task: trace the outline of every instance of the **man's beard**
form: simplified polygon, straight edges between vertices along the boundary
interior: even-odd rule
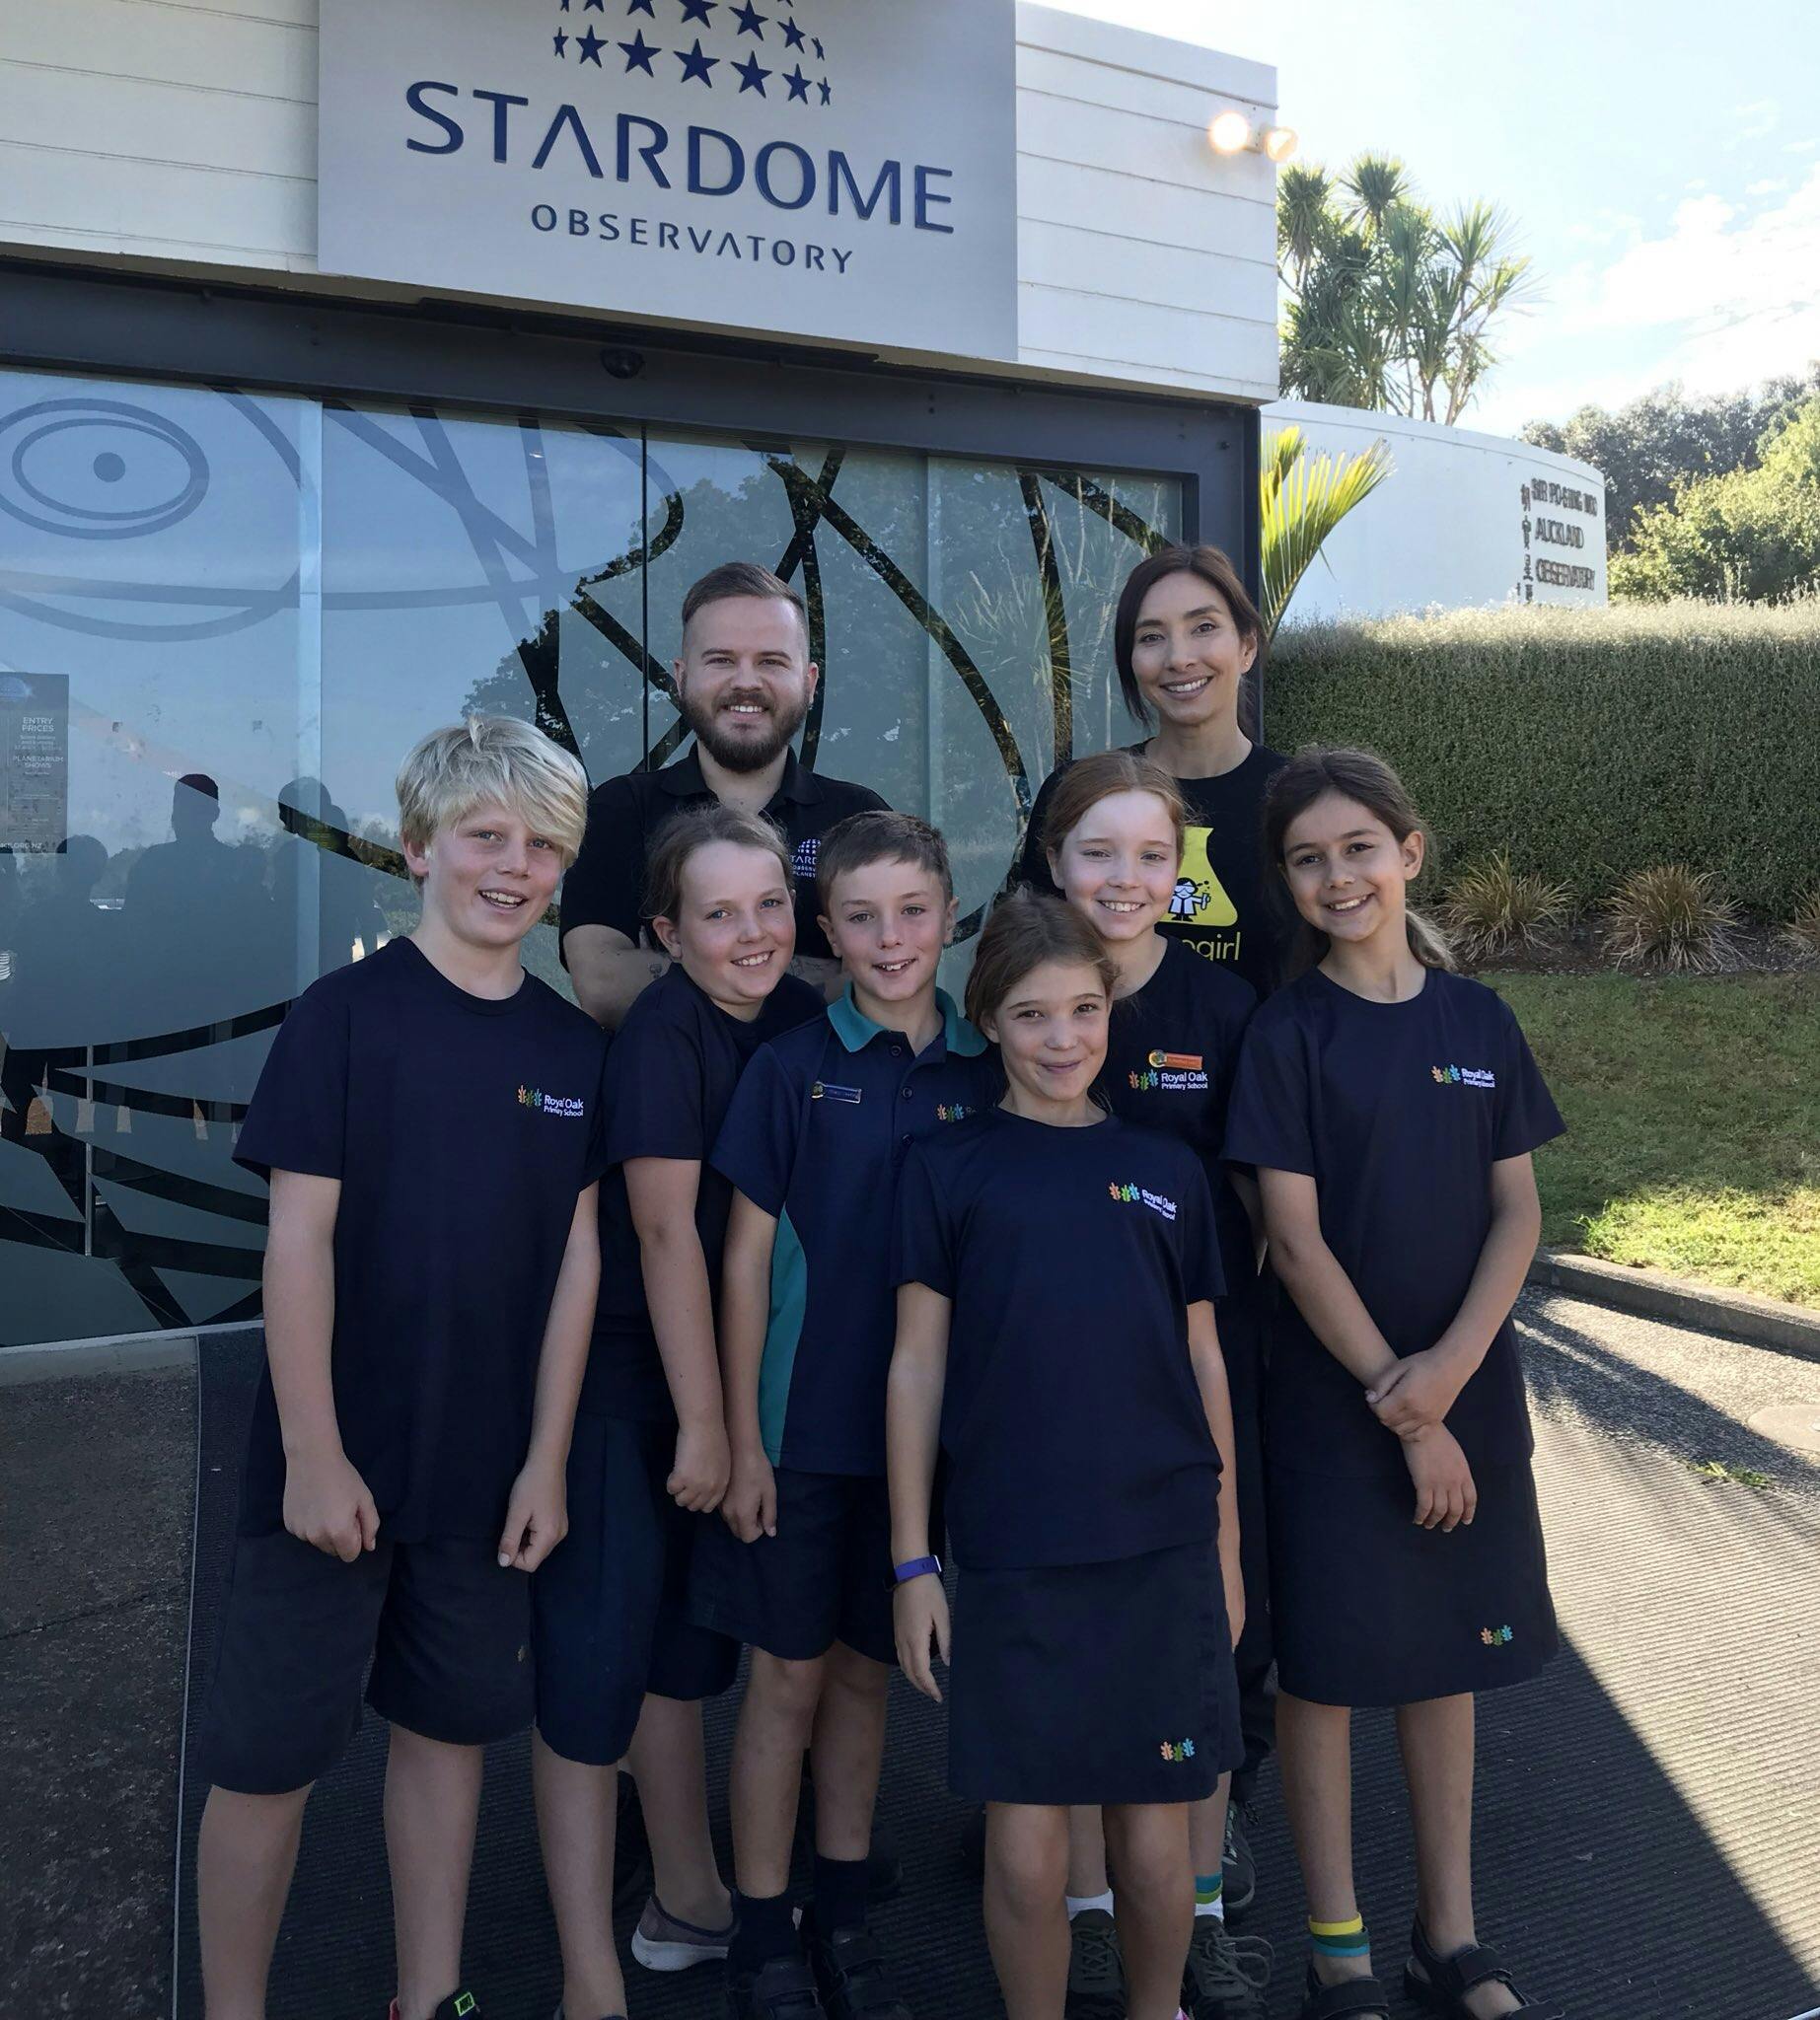
[[[697,709],[686,694],[681,710],[702,749],[727,770],[744,774],[761,770],[770,764],[792,740],[806,716],[809,703],[806,695],[790,713],[772,712],[764,736],[729,734],[721,730],[716,709]]]

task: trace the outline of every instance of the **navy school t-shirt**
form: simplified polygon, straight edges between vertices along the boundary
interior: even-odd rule
[[[1262,997],[1274,985],[1292,922],[1272,868],[1262,858],[1262,809],[1269,781],[1286,760],[1276,752],[1255,744],[1246,759],[1220,776],[1175,779],[1188,807],[1188,823],[1175,899],[1158,928],[1212,963],[1233,970]],[[1065,764],[1044,781],[1034,805],[1016,874],[1039,892],[1056,891],[1040,839],[1053,794]],[[1145,756],[1144,744],[1126,747],[1134,755]]]
[[[341,1444],[373,1494],[385,1536],[406,1542],[446,1536],[495,1536],[526,1455],[541,1343],[578,1194],[606,1169],[601,1092],[606,1040],[591,1020],[531,974],[503,1001],[475,997],[443,975],[408,938],[317,980],[292,1007],[275,1039],[239,1136],[235,1160],[267,1178],[273,1169],[338,1179],[331,1373]],[[243,1534],[281,1529],[285,1466],[268,1371],[255,1401],[243,1491]]]
[[[754,1052],[768,1040],[821,1013],[824,999],[810,984],[786,974],[750,1023],[719,1009],[677,963],[636,998],[610,1048],[606,1076],[608,1173],[600,1196],[602,1281],[580,1407],[592,1415],[670,1424],[676,1420],[646,1299],[638,1235],[632,1220],[622,1167],[627,1159],[647,1157],[701,1163],[694,1215],[717,1310],[720,1264],[733,1189],[708,1160],[741,1073]]]
[[[824,1016],[759,1048],[740,1083],[713,1152],[715,1168],[778,1225],[772,1251],[770,1306],[760,1382],[760,1423],[767,1457],[793,1471],[882,1477],[885,1471],[885,1391],[895,1333],[895,1287],[889,1273],[899,1173],[912,1143],[991,1106],[1003,1087],[995,1056],[947,996],[938,992],[943,1028],[919,1054],[903,1034],[874,1023],[857,1010],[850,988]]]
[[[1322,1235],[1393,1350],[1404,1356],[1435,1344],[1463,1303],[1491,1225],[1492,1163],[1530,1152],[1565,1127],[1508,1004],[1476,980],[1430,970],[1418,996],[1395,1005],[1363,999],[1313,969],[1262,1006],[1247,1033],[1229,1110],[1226,1156],[1235,1163],[1311,1175],[1317,1183]],[[1273,1464],[1343,1476],[1403,1475],[1400,1442],[1373,1418],[1358,1381],[1327,1350],[1285,1295],[1267,1384],[1266,1424]],[[1508,1318],[1445,1420],[1472,1464],[1521,1462],[1533,1447],[1514,1329]]]
[[[684,757],[658,770],[640,769],[605,781],[590,794],[587,825],[581,852],[564,877],[560,905],[561,932],[583,925],[601,925],[623,933],[634,945],[655,944],[643,905],[649,846],[662,828],[681,811],[713,803],[716,797],[703,777],[693,745]],[[791,751],[777,791],[763,810],[783,831],[791,847],[795,885],[796,951],[799,956],[827,959],[832,952],[819,924],[815,875],[822,837],[838,822],[857,812],[885,808],[888,804],[870,788],[821,774],[801,764]]]
[[[1116,1116],[1132,1124],[1159,1129],[1186,1143],[1201,1160],[1211,1190],[1223,1271],[1229,1291],[1257,1272],[1249,1219],[1227,1177],[1222,1160],[1227,1106],[1243,1035],[1258,1001],[1255,992],[1236,971],[1199,958],[1179,940],[1170,940],[1157,971],[1141,988],[1114,1002],[1110,1016],[1107,1062],[1098,1086]]]
[[[1218,1461],[1187,1344],[1186,1306],[1220,1296],[1223,1289],[1206,1182],[1198,1158],[1178,1140],[1108,1118],[1087,1127],[1055,1127],[995,1109],[913,1146],[902,1179],[893,1281],[922,1283],[953,1302],[940,1437],[952,1463],[946,1511],[954,1554],[963,1567],[1017,1567],[1114,1560],[1216,1535]]]

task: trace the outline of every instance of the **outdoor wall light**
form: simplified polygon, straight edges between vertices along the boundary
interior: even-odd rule
[[[1299,146],[1299,137],[1293,128],[1274,125],[1260,132],[1255,131],[1248,116],[1234,108],[1214,115],[1207,128],[1208,141],[1214,150],[1224,156],[1246,151],[1261,152],[1279,167],[1293,158]]]

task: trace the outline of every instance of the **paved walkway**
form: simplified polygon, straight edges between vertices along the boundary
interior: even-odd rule
[[[1562,1997],[1575,2020],[1786,2020],[1820,2007],[1820,1463],[1756,1436],[1746,1420],[1772,1404],[1820,1404],[1820,1366],[1549,1296],[1530,1296],[1521,1311],[1540,1440],[1538,1469],[1567,1654],[1537,1686],[1486,1699],[1481,1728],[1480,1864],[1484,1929],[1522,1959],[1536,1996]],[[180,1723],[181,1538],[189,1516],[189,1382],[150,1376],[0,1390],[0,1478],[6,1488],[0,1748],[0,1965],[10,2013],[111,2016],[170,2012],[170,1831]],[[384,2012],[389,1928],[377,1835],[378,1735],[370,1731],[314,1804],[298,1905],[273,1984],[272,2020]],[[921,2020],[998,2013],[981,1944],[976,1898],[955,1857],[960,1813],[942,1788],[938,1724],[908,1698],[897,1707],[889,1806],[906,1859],[907,1893],[885,1923],[899,1954],[918,1954]],[[555,2000],[548,1928],[517,1748],[494,1763],[476,1881],[471,1963],[489,2020],[545,2020]],[[1409,1902],[1409,1849],[1386,1720],[1359,1719],[1357,1822],[1362,1889],[1385,1965],[1398,1960]],[[1300,1964],[1293,1866],[1269,1783],[1257,1837],[1266,1899],[1253,1924],[1284,1948],[1272,2020],[1293,2014]],[[633,1970],[633,2020],[717,2013],[710,1977],[659,1982]],[[1711,1464],[1770,1477],[1764,1487],[1701,1475]],[[229,1479],[203,1477],[204,1502],[229,1493]],[[199,2015],[190,1981],[181,2012]]]

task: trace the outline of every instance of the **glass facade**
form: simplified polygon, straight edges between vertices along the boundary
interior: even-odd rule
[[[936,821],[953,849],[963,919],[957,967],[1013,856],[1031,795],[1056,758],[1128,736],[1111,664],[1112,603],[1131,563],[1184,525],[1180,480],[604,421],[573,422],[0,371],[0,1346],[255,1316],[265,1189],[230,1160],[238,1123],[284,1006],[315,977],[408,928],[415,906],[397,849],[393,771],[420,733],[473,709],[533,719],[578,751],[594,780],[675,755],[682,738],[668,679],[687,584],[727,557],[761,559],[804,590],[823,682],[802,741],[806,759]],[[564,987],[550,926],[527,943],[531,966]]]

